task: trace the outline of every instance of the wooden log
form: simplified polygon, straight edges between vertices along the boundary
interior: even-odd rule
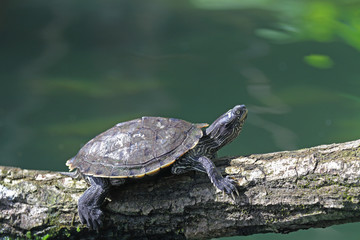
[[[144,178],[138,181],[130,181],[126,184],[112,190],[108,200],[104,205],[106,218],[104,229],[99,232],[89,231],[86,226],[80,224],[77,212],[77,200],[87,187],[85,180],[76,180],[55,172],[30,170],[8,167],[0,167],[0,237],[21,238],[41,238],[48,239],[64,237],[83,238],[154,239],[206,239],[218,237],[271,232],[284,233],[312,227],[323,227],[343,223],[360,221],[359,201],[360,197],[360,140],[350,142],[319,146],[300,150],[251,155],[243,157],[230,157],[217,160],[217,166],[235,179],[238,184],[240,195],[234,200],[229,196],[225,195],[214,188],[205,174],[192,172],[186,174],[175,176],[165,170],[156,177]]]

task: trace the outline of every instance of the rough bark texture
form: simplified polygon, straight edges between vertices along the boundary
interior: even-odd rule
[[[114,188],[109,197],[109,201],[104,207],[106,211],[106,227],[99,233],[90,231],[80,223],[77,213],[77,200],[88,185],[82,180],[75,180],[53,172],[26,170],[8,167],[0,167],[0,237],[21,237],[49,239],[64,236],[75,239],[107,238],[130,239],[206,239],[216,237],[271,232],[283,233],[313,227],[321,227],[360,220],[359,200],[360,196],[360,140],[345,143],[320,146],[307,149],[222,159],[218,161],[220,168],[237,180],[239,185],[240,195],[235,201],[228,196],[216,191],[206,176],[200,173],[190,173],[178,176],[170,175],[166,172],[156,177],[128,183],[118,188]]]

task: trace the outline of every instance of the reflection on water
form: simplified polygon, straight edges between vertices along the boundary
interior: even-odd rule
[[[358,139],[360,130],[359,57],[360,42],[359,13],[360,1],[302,1],[234,0],[214,1],[192,0],[179,2],[156,0],[146,3],[142,1],[53,1],[8,1],[0,1],[0,49],[1,100],[0,107],[0,164],[38,169],[66,170],[65,161],[76,153],[82,145],[97,134],[119,122],[147,115],[181,118],[193,122],[212,122],[220,114],[237,104],[246,104],[249,109],[248,120],[240,137],[220,152],[224,155],[239,155],[302,148],[316,145]],[[320,236],[316,230],[292,233],[294,239],[306,233],[308,237]],[[340,226],[339,235],[349,237],[356,227],[343,225],[353,230],[344,231]],[[259,236],[251,236],[246,239],[263,239]]]
[[[296,141],[295,143],[296,135],[291,130],[285,127],[273,122],[271,122],[261,117],[261,114],[285,114],[290,111],[290,107],[272,92],[270,79],[269,79],[258,69],[251,68],[247,68],[242,71],[243,76],[248,79],[248,83],[247,88],[249,96],[261,103],[261,107],[259,104],[258,106],[254,105],[249,106],[252,110],[253,115],[251,123],[255,125],[256,127],[261,128],[271,133],[275,144],[279,149],[296,149]]]

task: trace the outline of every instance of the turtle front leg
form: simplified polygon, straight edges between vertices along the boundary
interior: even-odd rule
[[[103,211],[101,210],[101,206],[105,199],[105,198],[109,191],[110,187],[110,183],[108,179],[96,177],[86,176],[91,185],[78,200],[78,213],[82,224],[86,224],[90,229],[99,230],[103,223]]]
[[[181,174],[186,172],[190,170],[193,170],[207,173],[210,180],[216,188],[220,190],[229,194],[233,195],[234,192],[239,195],[236,187],[233,180],[227,176],[224,178],[218,170],[213,162],[207,157],[203,156],[198,158],[192,157],[186,157],[182,158],[175,162],[171,170],[173,174]]]
[[[213,162],[208,158],[204,156],[201,157],[196,160],[203,169],[204,169],[208,176],[210,180],[216,188],[222,191],[232,195],[234,194],[234,192],[239,195],[239,194],[233,180],[227,176],[224,178],[218,170]],[[200,171],[199,167],[195,169]]]

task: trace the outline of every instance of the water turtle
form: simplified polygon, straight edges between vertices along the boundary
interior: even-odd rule
[[[81,222],[88,225],[90,229],[98,230],[102,225],[103,213],[101,207],[112,185],[123,184],[127,178],[138,178],[156,173],[162,168],[170,166],[172,174],[180,174],[190,170],[194,170],[206,173],[215,187],[228,194],[232,194],[237,191],[232,179],[227,176],[225,178],[219,173],[211,159],[215,157],[218,150],[235,139],[239,134],[247,116],[248,111],[244,105],[237,105],[219,117],[207,128],[208,124],[194,124],[180,119],[156,117],[144,117],[118,124],[97,136],[84,145],[79,151],[76,156],[68,160],[66,164],[70,170],[76,169],[76,171],[68,174],[73,176],[80,175],[87,180],[90,186],[78,200],[78,211]]]

